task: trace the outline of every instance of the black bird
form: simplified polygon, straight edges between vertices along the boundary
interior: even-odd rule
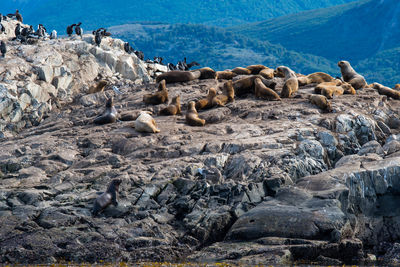
[[[4,25],[0,23],[0,33],[5,33],[5,29]],[[1,18],[1,13],[0,16]]]
[[[100,46],[102,39],[101,33],[100,32],[96,32],[95,38],[95,42],[98,47]]]
[[[130,42],[125,42],[124,44],[124,48],[125,52],[130,53],[128,54],[132,53],[133,49],[129,43]]]
[[[0,12],[0,23],[1,23],[3,19],[3,16]]]
[[[15,14],[16,18],[19,22],[23,23],[23,19],[21,14],[20,14],[18,9],[17,9]]]
[[[144,60],[144,53],[141,51],[134,50],[134,54],[141,60]]]
[[[21,32],[20,30],[20,35],[24,36],[28,36],[34,32],[32,24],[29,28],[22,28]]]
[[[73,34],[73,27],[77,24],[71,24],[73,25],[69,25],[66,30],[67,33],[69,37]]]
[[[21,35],[21,26],[19,23],[16,25],[15,32],[15,36],[17,37]]]
[[[2,41],[0,41],[0,52],[2,53],[2,57],[4,58],[7,51],[6,44]]]
[[[80,21],[75,27],[75,33],[79,36],[81,37],[82,40],[82,30],[80,26],[82,24]]]

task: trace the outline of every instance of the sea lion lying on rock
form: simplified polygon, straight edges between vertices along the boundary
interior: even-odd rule
[[[239,75],[249,75],[251,74],[251,70],[250,70],[246,68],[241,67],[237,67],[235,68],[231,71]]]
[[[215,79],[216,77],[216,72],[212,69],[208,67],[206,67],[199,69],[191,71],[193,72],[200,71],[201,74],[200,75],[199,79]]]
[[[147,94],[143,96],[143,101],[147,104],[151,104],[156,105],[167,102],[168,100],[168,91],[166,87],[166,82],[167,81],[163,80],[159,83],[158,87],[158,91],[156,93],[152,94]]]
[[[374,89],[378,89],[377,90],[380,95],[385,95],[394,99],[399,100],[400,98],[400,91],[397,91],[390,88],[382,85],[378,83],[373,83],[372,85]]]
[[[268,79],[273,79],[274,77],[274,69],[268,68],[262,70],[259,72],[259,76],[260,74],[263,78]]]
[[[191,126],[204,126],[205,124],[205,120],[200,118],[199,119],[198,113],[195,107],[195,103],[194,101],[190,101],[188,105],[188,109],[186,113],[186,123]]]
[[[322,110],[326,112],[331,112],[332,110],[331,104],[325,96],[321,95],[312,95],[311,94],[310,99],[311,104],[313,104],[317,106]]]
[[[208,109],[214,106],[213,103],[213,99],[216,97],[217,93],[215,88],[211,88],[208,90],[208,94],[207,97],[199,100],[195,103],[196,110],[204,109]],[[216,103],[215,100],[214,103]]]
[[[170,105],[160,111],[160,115],[172,115],[181,114],[180,96],[177,96],[173,98]]]
[[[232,80],[234,77],[238,75],[238,74],[235,73],[231,71],[217,71],[216,74],[216,79]]]
[[[356,72],[352,67],[348,61],[340,61],[339,60],[338,65],[340,67],[342,76],[344,81],[350,83],[356,91],[357,90],[366,87],[367,87],[367,83],[364,77]]]
[[[146,112],[141,112],[141,113],[134,123],[135,129],[135,130],[139,132],[156,133],[160,132],[160,130],[156,127],[156,123],[152,116],[150,115]]]
[[[88,93],[90,94],[99,92],[103,91],[105,87],[108,83],[108,82],[104,80],[100,80],[97,84],[96,86],[91,86],[89,89]]]
[[[113,105],[113,97],[109,97],[111,98],[108,98],[106,103],[106,107],[103,113],[99,116],[94,119],[93,123],[101,125],[109,123],[113,123],[117,121],[118,112],[117,111]]]
[[[197,70],[191,71],[183,71],[173,70],[175,71],[171,71],[163,73],[157,76],[156,81],[158,83],[163,80],[165,80],[167,84],[168,83],[184,82],[193,81],[191,80],[199,79],[201,75],[201,72]]]
[[[259,75],[253,75],[248,77],[247,77],[237,80],[233,83],[233,87],[235,91],[235,95],[240,96],[251,93],[253,94],[255,92],[254,81],[256,78],[260,78],[264,85],[273,90],[275,89],[276,84],[277,83],[271,80],[268,80]]]
[[[117,199],[117,194],[119,189],[119,185],[123,182],[119,179],[113,179],[109,185],[106,191],[107,192],[102,193],[99,197],[97,197],[94,203],[94,207],[92,213],[93,216],[97,216],[99,212],[103,211],[103,210],[111,204],[115,206],[119,205],[118,204]]]
[[[279,73],[283,73],[285,81],[285,82],[280,95],[281,98],[288,98],[290,97],[298,91],[299,83],[298,85],[298,80],[296,74],[289,68],[285,66],[281,66],[277,68],[277,72]]]
[[[267,67],[263,65],[249,65],[251,66],[247,66],[246,69],[250,70],[251,74],[256,75],[260,73],[260,71],[265,70],[263,69],[267,69]]]
[[[396,90],[400,90],[400,84],[396,84],[393,89]]]
[[[328,74],[321,72],[317,72],[308,75],[304,77],[298,77],[299,86],[302,86],[310,84],[315,83],[319,84],[325,82],[331,82],[335,79],[333,77]]]
[[[314,92],[317,94],[321,94],[325,96],[329,99],[332,99],[333,96],[336,96],[344,94],[352,94],[352,95],[356,94],[356,92],[354,88],[349,83],[343,82],[339,80],[335,80],[331,82],[324,82],[319,84],[315,87]]]
[[[281,99],[277,93],[271,89],[265,86],[261,79],[260,78],[256,78],[255,81],[255,96],[258,98],[260,98],[273,101],[281,101]]]
[[[233,102],[234,100],[235,95],[232,81],[227,81],[229,82],[225,82],[223,86],[224,92],[224,94],[215,96],[212,100],[213,102],[213,106],[223,106],[229,102]]]

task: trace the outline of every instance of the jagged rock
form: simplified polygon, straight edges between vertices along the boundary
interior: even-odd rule
[[[379,155],[382,156],[385,154],[384,150],[381,146],[377,141],[371,141],[369,142],[364,144],[361,148],[358,153],[359,156],[365,155],[370,153],[374,153]]]

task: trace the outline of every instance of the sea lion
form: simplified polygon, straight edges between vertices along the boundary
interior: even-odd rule
[[[200,118],[199,119],[198,113],[195,107],[195,103],[194,101],[190,101],[188,105],[188,109],[186,113],[186,123],[191,126],[204,126],[205,124],[205,120]]]
[[[235,81],[234,83],[233,81],[233,86],[235,91],[235,95],[240,96],[254,92],[254,80],[259,76],[249,76]]]
[[[377,89],[379,94],[381,95],[385,95],[394,99],[399,100],[400,98],[400,91],[397,91],[390,88],[382,85],[378,83],[373,83],[372,85],[374,89]]]
[[[332,110],[331,104],[327,99],[325,96],[321,95],[312,95],[311,94],[310,99],[311,104],[313,104],[317,106],[321,109],[326,112],[331,112]]]
[[[23,23],[23,19],[21,14],[20,14],[18,9],[17,8],[15,15],[16,19],[20,22]]]
[[[356,94],[356,90],[354,88],[351,84],[344,82],[346,83],[341,84],[341,88],[342,87],[344,91],[343,90],[343,94],[349,94],[354,95]]]
[[[161,80],[165,80],[167,84],[168,83],[185,82],[186,82],[194,80],[200,78],[201,74],[202,73],[198,70],[190,71],[181,71],[175,70],[177,71],[172,71],[166,72],[157,76],[156,81],[156,82],[160,82]]]
[[[109,97],[111,98],[108,98],[106,103],[106,107],[103,113],[99,116],[95,118],[93,122],[96,124],[102,125],[103,124],[112,123],[116,122],[118,114],[118,113],[114,106],[113,105],[113,97]]]
[[[239,75],[249,75],[251,74],[251,70],[250,70],[246,68],[241,67],[237,67],[235,68],[231,71]]]
[[[393,89],[396,90],[400,90],[400,84],[396,84]]]
[[[151,115],[150,115],[146,112],[141,112],[137,119],[135,120],[134,125],[136,131],[141,132],[154,133],[158,133],[161,131],[157,128],[155,120],[153,119]]]
[[[91,86],[89,89],[88,93],[90,94],[99,92],[103,91],[105,87],[108,83],[108,82],[104,80],[100,80],[97,84],[96,86]]]
[[[118,206],[117,198],[117,194],[119,190],[119,186],[122,182],[121,179],[113,179],[107,188],[106,192],[102,193],[101,195],[97,197],[94,203],[94,205],[92,213],[93,216],[97,216],[99,212],[103,211],[103,210],[111,204],[115,205],[113,206]]]
[[[251,66],[247,66],[246,69],[250,70],[251,74],[256,75],[260,73],[260,71],[264,70],[262,69],[267,69],[267,67],[263,65],[249,65]]]
[[[206,109],[210,108],[214,106],[213,103],[213,99],[216,97],[217,93],[215,88],[211,88],[208,90],[208,94],[207,97],[199,100],[195,103],[195,106],[196,110],[205,109]],[[215,104],[215,101],[214,102]]]
[[[348,61],[340,61],[339,60],[338,65],[340,67],[342,76],[344,81],[350,83],[354,88],[356,90],[363,88],[367,86],[367,83],[364,77],[356,72],[352,67]]]
[[[177,96],[173,98],[170,105],[160,111],[160,115],[172,115],[181,114],[180,96]]]
[[[281,101],[281,99],[278,94],[274,91],[270,89],[266,86],[264,84],[260,78],[256,78],[254,82],[255,84],[255,96],[258,98],[260,98],[272,101]]]
[[[192,72],[196,71],[200,71],[201,75],[200,75],[199,79],[215,79],[216,77],[216,72],[212,69],[208,67],[205,67],[200,69],[194,70]]]
[[[316,83],[319,84],[325,82],[331,82],[335,79],[333,77],[328,74],[321,72],[317,72],[308,75],[304,77],[298,77],[299,86],[302,86],[307,85],[312,83]]]
[[[259,72],[259,76],[260,75],[266,79],[273,79],[274,77],[274,69],[268,68],[266,68],[262,70]]]
[[[0,51],[2,55],[3,59],[5,57],[7,50],[7,49],[6,45],[4,41],[0,41]]]
[[[292,96],[293,94],[297,92],[299,86],[298,81],[298,79],[295,73],[289,68],[285,66],[281,66],[277,68],[277,72],[279,73],[283,73],[285,81],[285,83],[282,89],[280,96],[282,98],[288,98]]]
[[[329,99],[331,99],[335,96],[343,95],[344,94],[344,90],[340,87],[336,86],[327,86],[319,87],[319,85],[318,85],[315,90],[316,92],[319,91],[320,91],[320,94],[325,96]],[[317,88],[318,86],[318,90]]]
[[[237,74],[231,71],[217,71],[216,75],[216,79],[232,80],[236,75],[237,77]]]
[[[223,87],[224,91],[224,94],[215,96],[212,100],[213,102],[213,106],[223,106],[229,102],[233,102],[234,100],[235,95],[233,86],[233,82],[231,80],[229,81],[224,83]]]
[[[143,101],[147,104],[157,105],[168,101],[168,91],[166,87],[166,82],[167,81],[163,80],[159,83],[158,87],[158,91],[156,93],[152,94],[147,94],[143,96]]]

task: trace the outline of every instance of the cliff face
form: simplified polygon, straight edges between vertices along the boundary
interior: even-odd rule
[[[150,106],[143,103],[143,95],[157,90],[154,83],[140,84],[151,79],[146,66],[135,57],[124,53],[119,40],[108,39],[101,48],[94,47],[85,35],[84,40],[66,39],[42,42],[29,46],[8,41],[10,52],[3,61],[8,67],[0,73],[6,98],[20,103],[24,93],[44,105],[51,106],[37,124],[1,139],[0,172],[0,262],[21,263],[153,261],[222,261],[246,263],[281,264],[307,262],[331,265],[373,263],[376,258],[387,264],[399,264],[400,211],[397,206],[400,187],[400,131],[399,102],[380,95],[374,89],[366,88],[358,91],[356,95],[342,95],[332,99],[333,113],[324,113],[309,103],[308,96],[314,91],[314,85],[302,86],[295,97],[274,102],[257,99],[251,94],[237,98],[226,106],[198,112],[206,121],[206,127],[189,127],[183,115],[165,117],[155,115],[166,105]],[[113,96],[116,108],[121,114],[134,118],[141,111],[151,111],[161,132],[156,134],[145,134],[136,132],[131,121],[122,121],[102,126],[94,125],[92,120],[103,111],[106,96]],[[167,85],[170,98],[181,95],[182,111],[186,110],[188,102],[205,96],[210,87],[221,90],[224,80],[206,79]],[[121,179],[118,207],[110,206],[96,218],[91,215],[94,201],[114,177]],[[122,94],[117,94],[108,86],[104,92],[88,94],[87,87],[99,73],[119,88]],[[30,101],[16,122],[3,115],[7,126],[27,122],[25,115],[36,108]],[[283,88],[283,78],[274,77],[277,92]],[[36,86],[38,94],[33,94],[29,88]],[[51,101],[60,101],[56,109]],[[64,76],[58,68],[66,69]],[[14,108],[8,114],[17,113]]]

